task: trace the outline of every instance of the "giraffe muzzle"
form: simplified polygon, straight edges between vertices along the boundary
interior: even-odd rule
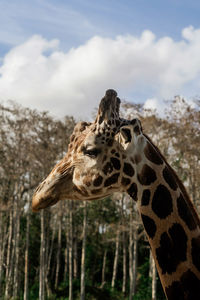
[[[38,186],[34,193],[32,200],[32,210],[33,212],[37,212],[43,209],[56,204],[59,200],[66,199],[67,199],[67,196],[71,189],[71,177],[69,173],[64,176],[58,173],[52,178],[51,174]],[[64,196],[63,194],[63,190],[65,191]]]
[[[55,204],[60,200],[57,198],[49,197],[45,198],[44,196],[44,198],[40,198],[34,197],[32,203],[32,211],[34,212],[38,212],[42,209],[46,208]]]
[[[46,208],[55,204],[60,200],[59,194],[54,192],[56,188],[51,184],[51,185],[49,188],[45,186],[45,181],[39,185],[35,192],[33,196],[32,203],[32,208],[33,212],[37,212],[42,209]]]

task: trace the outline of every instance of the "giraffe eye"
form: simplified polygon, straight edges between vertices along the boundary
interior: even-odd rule
[[[102,151],[99,149],[95,148],[93,149],[83,149],[83,153],[86,155],[94,158],[98,156],[98,154]]]

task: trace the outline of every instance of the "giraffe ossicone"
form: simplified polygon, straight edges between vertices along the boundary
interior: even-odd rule
[[[81,122],[76,125],[71,136],[67,154],[54,168],[44,181],[40,184],[33,195],[32,208],[35,212],[52,205],[63,199],[82,200],[91,200],[103,198],[117,191],[126,192],[138,203],[138,207],[141,217],[152,251],[157,268],[167,299],[172,300],[195,300],[200,299],[200,222],[196,211],[191,202],[183,185],[177,175],[169,165],[159,150],[143,132],[140,121],[136,118],[132,120],[121,119],[119,113],[120,101],[115,90],[108,90],[100,103],[96,118],[93,123]]]

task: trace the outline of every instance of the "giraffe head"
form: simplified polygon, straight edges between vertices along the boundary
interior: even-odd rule
[[[116,191],[127,191],[132,197],[136,196],[137,185],[133,182],[134,170],[134,163],[133,155],[140,143],[140,137],[142,131],[139,119],[127,120],[120,118],[119,114],[120,100],[114,90],[108,90],[100,103],[96,118],[93,123],[81,122],[76,125],[71,136],[67,154],[54,168],[45,180],[39,185],[34,194],[32,206],[34,212],[54,204],[60,200],[64,199],[81,200],[91,200],[105,197]],[[136,153],[135,160],[141,159]]]

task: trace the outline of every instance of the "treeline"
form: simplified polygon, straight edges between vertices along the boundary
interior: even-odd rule
[[[65,117],[62,121],[53,119],[48,113],[36,111],[19,106],[15,103],[0,105],[0,299],[83,299],[132,299],[136,300],[153,299],[165,299],[150,252],[148,244],[134,203],[127,195],[118,193],[109,198],[92,202],[77,202],[69,200],[59,202],[56,206],[36,214],[31,213],[31,199],[34,189],[49,172],[58,160],[64,156],[75,122],[72,117]],[[183,99],[177,97],[168,104],[168,110],[163,118],[151,111],[144,111],[142,106],[127,103],[123,103],[123,110],[126,118],[131,118],[136,115],[140,117],[145,132],[153,139],[186,186],[191,198],[199,211],[200,205],[200,189],[198,182],[200,175],[200,153],[199,149],[200,139],[200,103],[197,99],[194,107],[189,106]]]

